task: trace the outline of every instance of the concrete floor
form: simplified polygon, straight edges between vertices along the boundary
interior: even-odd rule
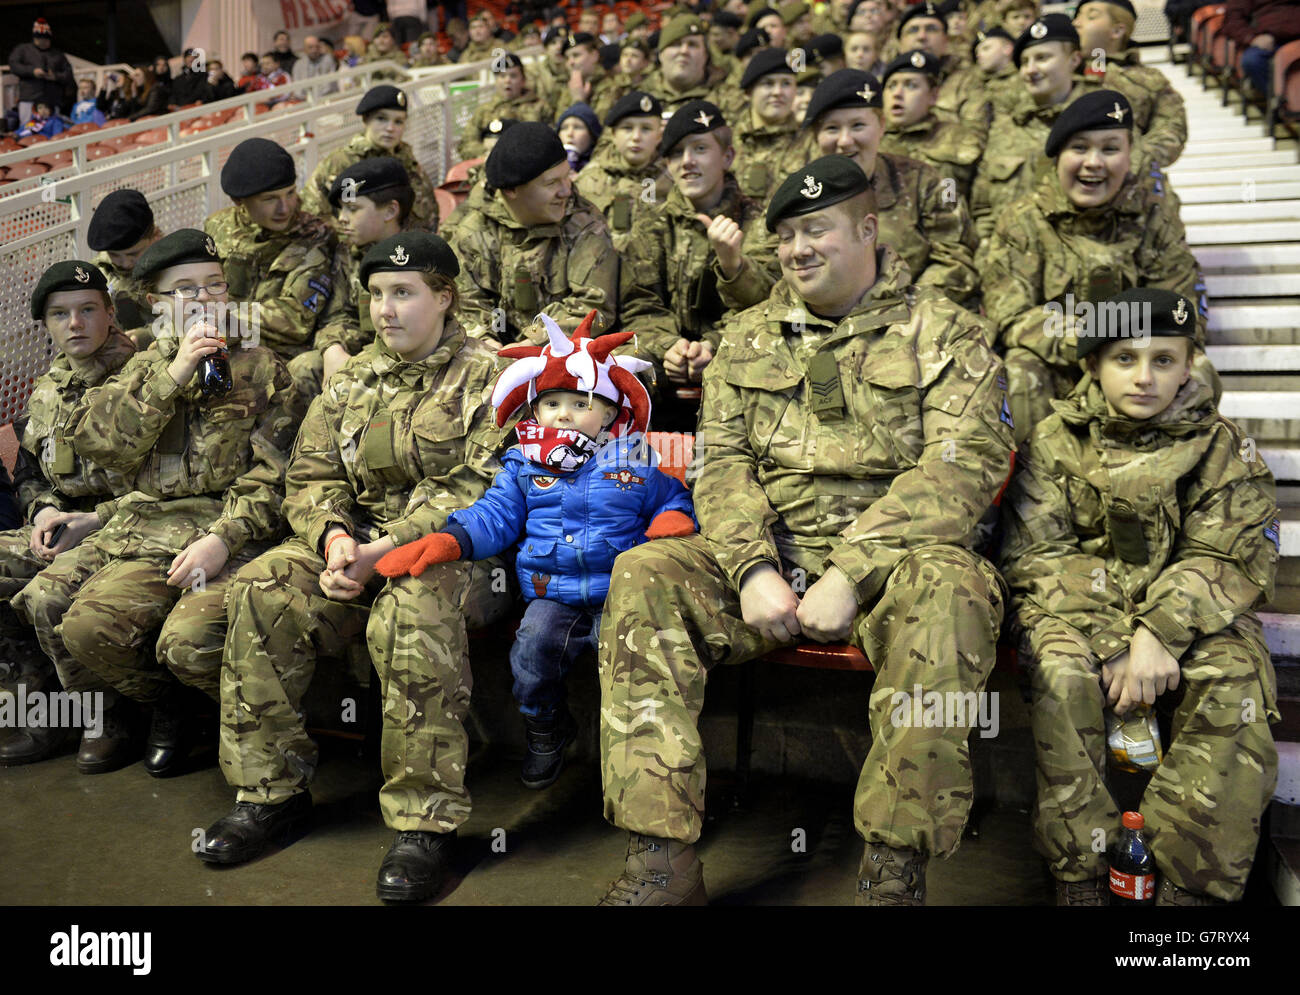
[[[345,742],[325,741],[323,761],[314,791],[316,825],[310,835],[247,866],[225,869],[203,865],[190,850],[195,835],[231,809],[233,796],[214,766],[168,781],[153,779],[138,765],[107,775],[79,776],[72,755],[25,767],[0,769],[0,893],[8,905],[375,905],[374,876],[392,838],[376,810],[377,771]],[[569,767],[555,785],[542,792],[527,791],[517,782],[518,750],[486,746],[471,759],[474,813],[462,831],[455,874],[436,902],[445,905],[592,905],[622,868],[625,836],[602,821],[598,770],[588,762]],[[851,905],[861,844],[851,824],[851,787],[762,775],[755,779],[744,808],[732,808],[721,776],[710,787],[711,814],[700,846],[711,902],[721,905]],[[952,859],[932,865],[927,879],[932,905],[1043,905],[1052,903],[1051,882],[1029,846],[1029,817],[1025,811],[1005,805],[982,816],[979,838],[967,839]],[[806,830],[807,852],[793,853],[793,830]],[[505,829],[505,853],[492,851],[496,829]]]

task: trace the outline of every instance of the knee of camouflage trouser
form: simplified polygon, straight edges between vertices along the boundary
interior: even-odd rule
[[[1098,707],[1101,705],[1099,670],[1089,654],[1046,651],[1025,666],[1029,672],[1035,700],[1046,698],[1060,704],[1067,704],[1075,700],[1080,693],[1080,689],[1091,687],[1096,690]]]
[[[289,360],[287,367],[303,405],[307,403],[322,392],[323,384],[323,355],[319,350],[311,349],[296,356]]]
[[[900,588],[912,596],[913,600],[929,600],[937,589],[949,587],[966,600],[974,599],[989,604],[1001,604],[1001,591],[991,566],[978,555],[961,547],[950,545],[937,545],[920,548],[904,554],[895,565],[888,582],[889,589]]]

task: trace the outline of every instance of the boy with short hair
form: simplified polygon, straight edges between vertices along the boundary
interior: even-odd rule
[[[486,559],[518,543],[517,574],[528,606],[511,652],[515,696],[525,719],[529,747],[521,775],[526,787],[540,789],[554,782],[563,767],[563,751],[576,731],[565,701],[564,681],[570,664],[585,645],[595,649],[603,606],[616,556],[645,539],[696,533],[690,497],[683,486],[656,466],[657,460],[641,447],[650,412],[650,397],[635,375],[650,364],[630,357],[610,357],[611,351],[633,337],[629,332],[590,338],[598,312],[592,311],[569,340],[552,320],[541,314],[549,344],[506,348],[500,355],[518,359],[499,378],[492,396],[499,427],[527,404],[533,413],[515,426],[520,444],[502,456],[502,468],[487,493],[469,508],[452,513],[444,529],[386,554],[376,566],[384,576],[419,575],[431,564],[463,559]],[[573,366],[578,353],[586,363]]]
[[[964,200],[968,200],[975,170],[983,151],[983,142],[978,134],[960,122],[938,118],[934,112],[940,84],[940,63],[932,56],[920,49],[899,56],[888,66],[882,79],[886,132],[881,142],[881,150],[928,163],[942,176],[955,182],[957,191]]]
[[[1017,454],[1017,472],[1002,503],[1008,529],[1001,562],[1033,687],[1032,723],[1039,771],[1034,840],[1057,881],[1058,905],[1107,905],[1107,859],[1095,844],[1098,828],[1109,845],[1120,831],[1120,811],[1105,783],[1107,746],[1103,710],[1108,703],[1118,716],[1177,689],[1171,742],[1142,797],[1140,809],[1159,874],[1158,905],[1210,905],[1241,899],[1257,845],[1260,820],[1276,785],[1278,762],[1268,723],[1278,721],[1275,676],[1256,612],[1272,594],[1280,541],[1273,478],[1259,457],[1246,458],[1243,432],[1217,412],[1218,380],[1195,368],[1195,306],[1174,291],[1144,287],[1107,298],[1093,334],[1078,340],[1087,375]]]

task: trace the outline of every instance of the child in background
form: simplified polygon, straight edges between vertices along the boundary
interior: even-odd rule
[[[603,130],[593,110],[585,103],[580,102],[571,106],[562,113],[557,121],[556,129],[568,155],[570,166],[574,172],[580,171],[590,159],[595,145]]]
[[[101,127],[107,119],[97,105],[95,81],[90,78],[83,78],[79,80],[77,99],[73,106],[71,117],[73,124],[92,123]]]
[[[54,114],[53,109],[47,102],[36,102],[33,107],[32,117],[25,123],[18,133],[19,139],[39,135],[49,138],[53,138],[67,129],[61,118]]]
[[[515,695],[525,719],[529,747],[521,775],[525,786],[539,790],[555,782],[563,766],[563,752],[576,730],[566,704],[565,680],[570,664],[584,646],[596,648],[602,610],[616,556],[648,538],[689,535],[697,531],[690,496],[681,484],[657,468],[655,457],[642,440],[650,415],[650,397],[635,374],[651,364],[628,357],[609,357],[609,353],[632,338],[632,331],[589,338],[597,312],[592,311],[569,340],[547,315],[539,315],[550,339],[548,346],[514,346],[501,350],[501,355],[519,360],[501,374],[492,397],[502,427],[526,403],[533,413],[515,426],[519,444],[508,451],[489,491],[469,508],[452,513],[444,530],[392,550],[376,564],[384,576],[420,575],[428,565],[462,559],[486,559],[517,545],[516,571],[528,606],[510,655]]]

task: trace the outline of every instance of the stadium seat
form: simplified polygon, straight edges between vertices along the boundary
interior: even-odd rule
[[[7,167],[7,173],[6,180],[11,182],[41,175],[49,171],[47,165],[33,161],[15,164]]]
[[[447,219],[458,206],[460,202],[456,194],[442,187],[434,188],[435,201],[437,203],[440,219]]]
[[[83,122],[72,126],[63,133],[61,137],[72,137],[92,131],[99,130],[99,126],[92,122]]]
[[[18,144],[23,147],[28,147],[49,141],[47,137],[43,135],[32,135],[17,139]]]
[[[1296,127],[1296,120],[1300,115],[1300,40],[1285,44],[1276,50],[1272,65],[1272,86],[1268,104],[1266,125],[1268,134],[1272,134],[1274,125],[1280,120],[1294,137],[1300,137]]]

